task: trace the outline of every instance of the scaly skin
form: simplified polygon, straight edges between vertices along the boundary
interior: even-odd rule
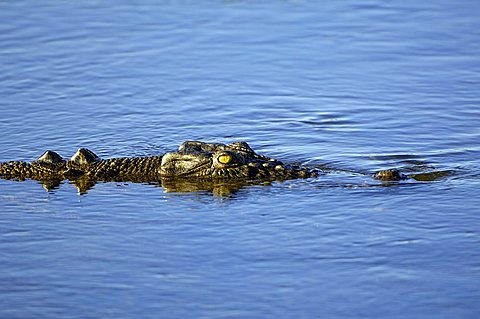
[[[143,182],[154,181],[160,179],[158,174],[161,164],[162,156],[149,156],[147,157],[116,158],[100,160],[90,163],[85,163],[81,164],[71,161],[66,161],[66,168],[68,169],[63,172],[64,177],[70,179],[75,179],[75,177],[86,176],[94,180],[101,181],[138,181]]]
[[[0,163],[0,177],[8,179],[18,179],[22,180],[27,179],[44,180],[59,179],[63,179],[63,172],[66,168],[66,162],[62,163],[53,163],[33,162],[29,163],[20,161],[11,161],[9,162],[4,162]]]
[[[246,179],[251,180],[281,180],[312,177],[318,175],[317,171],[296,166],[286,165],[274,159],[256,153],[245,143],[239,142],[228,145],[215,143],[206,143],[194,141],[182,143],[178,152],[167,153],[162,156],[156,156],[125,158],[100,159],[92,152],[86,149],[79,149],[71,159],[66,161],[54,152],[48,151],[34,162],[12,162],[0,163],[0,177],[11,179],[18,179],[22,180],[27,178],[37,180],[67,179],[74,180],[82,177],[97,181],[126,181],[145,182],[158,181],[165,178],[232,180]]]
[[[69,160],[65,160],[55,152],[47,151],[35,161],[29,163],[15,161],[0,163],[0,177],[7,179],[50,181],[51,185],[59,184],[63,180],[69,180],[82,185],[80,188],[88,189],[98,181],[137,182],[156,182],[161,181],[163,185],[174,185],[181,188],[190,187],[192,180],[199,185],[206,185],[214,181],[215,185],[230,186],[238,186],[241,182],[258,181],[278,181],[291,179],[317,177],[319,172],[315,169],[285,164],[277,160],[255,153],[246,142],[236,142],[228,145],[217,143],[207,143],[196,141],[187,141],[180,146],[177,152],[166,153],[162,156],[155,156],[124,158],[100,159],[92,152],[86,149],[79,149]],[[396,170],[385,170],[373,175],[373,178],[385,181],[394,181],[407,178]]]

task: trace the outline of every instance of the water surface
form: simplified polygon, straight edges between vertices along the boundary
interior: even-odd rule
[[[245,187],[230,194],[214,194],[208,191],[172,192],[159,186],[130,183],[99,183],[82,196],[68,181],[48,193],[36,181],[0,181],[0,317],[5,318],[397,318],[477,318],[480,288],[479,217],[480,99],[480,26],[478,1],[385,3],[373,0],[328,3],[296,1],[214,1],[207,4],[191,1],[120,1],[44,2],[35,5],[27,1],[0,1],[0,161],[33,160],[49,148],[68,158],[80,147],[88,147],[102,157],[154,155],[175,149],[182,141],[196,139],[215,142],[247,141],[255,150],[286,162],[325,168],[326,173],[319,178]],[[367,174],[384,168],[397,168],[409,174],[450,173],[427,183],[413,180],[388,187],[372,180]]]

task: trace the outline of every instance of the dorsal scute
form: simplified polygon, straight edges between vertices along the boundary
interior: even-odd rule
[[[88,149],[84,148],[81,148],[77,150],[77,151],[70,159],[70,161],[75,163],[78,164],[90,164],[99,161],[100,159],[95,153]]]
[[[42,154],[35,162],[40,163],[48,163],[53,164],[60,163],[64,161],[62,157],[57,153],[53,151],[48,150]]]

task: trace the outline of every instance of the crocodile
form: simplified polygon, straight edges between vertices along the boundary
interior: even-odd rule
[[[319,169],[306,167],[298,165],[285,164],[278,160],[257,153],[245,142],[235,142],[230,144],[214,143],[209,143],[198,141],[186,141],[180,145],[177,151],[155,156],[114,158],[102,159],[89,149],[81,148],[69,159],[65,159],[57,153],[49,150],[43,153],[39,158],[32,162],[14,161],[0,163],[0,177],[6,179],[14,179],[22,181],[28,179],[40,181],[48,188],[54,187],[66,179],[72,181],[82,189],[86,190],[98,182],[138,182],[145,183],[161,181],[164,185],[172,185],[173,180],[177,186],[181,180],[184,186],[191,182],[199,183],[214,182],[218,184],[237,184],[254,181],[268,182],[317,177],[320,173]],[[380,171],[371,175],[375,179],[383,181],[397,181],[408,178],[395,169]]]

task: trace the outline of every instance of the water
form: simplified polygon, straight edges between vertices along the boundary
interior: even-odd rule
[[[68,158],[79,147],[89,147],[102,157],[152,155],[175,149],[182,141],[194,139],[218,142],[247,141],[256,151],[289,162],[327,168],[327,173],[319,178],[245,187],[231,194],[208,192],[171,192],[159,186],[128,183],[99,183],[83,196],[68,181],[48,193],[35,181],[20,182],[0,180],[0,318],[477,318],[480,293],[479,213],[480,99],[480,26],[478,1],[451,1],[385,3],[375,0],[332,2],[282,1],[214,1],[206,3],[191,1],[108,1],[56,2],[0,1],[0,161],[34,159],[49,148]],[[393,166],[409,173],[449,172],[429,182],[410,181],[386,188],[363,174]]]

